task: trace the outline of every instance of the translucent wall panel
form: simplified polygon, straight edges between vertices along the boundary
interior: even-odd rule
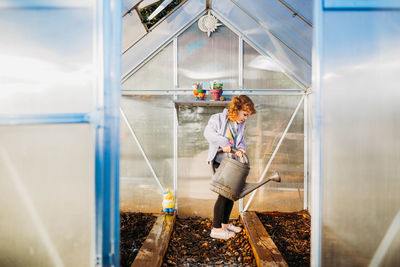
[[[312,27],[298,16],[295,16],[293,11],[288,8],[279,1],[252,0],[250,5],[246,0],[235,0],[236,4],[242,8],[269,31],[286,45],[288,46],[300,56],[311,64],[312,37]]]
[[[142,0],[123,0],[123,13],[125,14],[127,12],[141,1]]]
[[[223,107],[201,107],[190,105],[181,105],[179,111],[179,139],[178,143],[179,155],[178,167],[179,175],[178,190],[179,200],[179,213],[183,216],[194,214],[207,217],[212,217],[212,211],[217,195],[208,189],[211,175],[211,170],[206,161],[208,149],[208,144],[203,135],[203,131],[211,115],[222,111]],[[278,153],[271,169],[282,172],[282,184],[268,184],[257,194],[250,209],[263,210],[275,210],[288,211],[301,210],[303,206],[302,192],[303,184],[303,113],[299,112],[287,137]],[[248,119],[246,133],[247,150],[251,164],[251,170],[248,180],[255,181],[259,178],[294,110],[300,98],[299,96],[251,96],[256,105],[257,113]],[[236,202],[232,216],[237,216],[238,209]]]
[[[284,2],[300,14],[309,22],[313,23],[313,4],[314,0],[285,0]]]
[[[43,125],[21,126],[0,126],[0,211],[0,266],[94,266],[94,241],[95,225],[94,216],[94,131],[91,125]]]
[[[122,84],[122,90],[169,90],[173,89],[173,46],[171,42],[168,46],[163,49],[148,62],[137,71],[125,81]]]
[[[205,0],[187,0],[183,5],[171,14],[151,31],[151,34],[147,35],[135,44],[135,46],[125,52],[122,56],[122,77],[125,78],[130,75],[131,71],[133,70],[144,61],[160,47],[178,32],[188,25],[193,19],[204,11],[205,7]]]
[[[321,64],[321,85],[322,129],[321,135],[322,223],[322,248],[321,257],[323,266],[368,266],[372,259],[377,260],[380,256],[382,261],[370,266],[400,266],[399,241],[399,231],[388,232],[390,224],[399,225],[400,196],[399,192],[400,184],[400,125],[399,92],[400,54],[400,14],[399,10],[347,11],[335,11],[325,11],[322,30],[323,42]],[[394,238],[392,242],[382,242],[385,237]],[[380,245],[389,249],[377,252]],[[332,43],[333,38],[338,42]]]
[[[302,58],[280,40],[263,25],[253,17],[248,15],[244,10],[245,6],[240,6],[229,0],[219,0],[217,1],[212,1],[213,10],[223,19],[229,22],[230,25],[240,32],[255,46],[266,54],[276,59],[276,60],[285,71],[290,74],[305,86],[309,86],[311,83],[311,62],[308,62]]]
[[[147,33],[146,32],[144,25],[142,24],[138,14],[135,10],[131,10],[133,11],[127,14],[123,17],[123,22],[122,43],[122,50],[123,52],[129,48],[131,46],[138,40]]]
[[[245,89],[300,89],[300,87],[288,77],[280,67],[269,57],[262,55],[244,41],[243,48],[243,81]]]
[[[92,8],[70,8],[10,9],[0,8],[0,27],[2,31],[0,38],[0,77],[1,81],[0,100],[0,114],[62,113],[88,112],[94,109],[96,104],[96,89],[95,84],[97,65],[94,61],[95,41],[94,13]]]
[[[163,187],[173,189],[173,109],[172,98],[167,96],[123,96],[121,100],[121,105],[139,141]],[[124,121],[121,120],[120,178],[121,210],[130,211],[159,212],[161,208],[162,193],[148,167],[145,160]]]
[[[143,8],[147,6],[151,5],[157,2],[160,2],[156,0],[143,0],[138,6],[140,7],[138,8]]]
[[[270,182],[269,184],[260,188],[257,192],[248,210],[267,211],[297,211],[303,209],[304,165],[304,117],[303,108],[301,107],[298,112],[269,169],[267,176],[271,175],[273,172],[278,171],[282,179],[281,183]],[[252,162],[250,174],[248,178],[248,182],[257,182],[261,176],[277,145],[301,97],[299,96],[257,96],[254,100],[258,112],[248,120],[247,133],[247,143],[249,156]],[[249,197],[244,198],[245,204]]]
[[[208,37],[207,34],[199,30],[197,21],[178,37],[178,87],[183,88],[191,88],[193,82],[218,80],[224,83],[224,89],[238,89],[238,37],[225,26],[221,26]]]

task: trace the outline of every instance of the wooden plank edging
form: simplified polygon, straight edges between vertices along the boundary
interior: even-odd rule
[[[160,267],[163,261],[164,256],[168,247],[168,244],[174,228],[174,224],[176,219],[176,213],[171,215],[167,214],[163,214],[159,215],[150,232],[142,246],[139,251],[131,267]]]
[[[265,266],[277,266],[288,267],[288,265],[280,253],[278,249],[265,229],[263,225],[254,211],[249,211],[241,214],[240,218],[244,226],[252,248],[256,261],[258,267]]]

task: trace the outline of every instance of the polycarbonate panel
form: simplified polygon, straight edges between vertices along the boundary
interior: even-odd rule
[[[322,129],[321,135],[322,223],[322,248],[321,257],[323,266],[369,266],[400,266],[399,242],[400,178],[400,119],[399,99],[400,71],[400,12],[392,10],[369,11],[325,11],[322,31],[323,42],[321,64],[321,85]],[[394,225],[396,230],[391,233],[389,225]]]
[[[95,132],[92,126],[85,124],[71,124],[64,125],[0,126],[0,133],[0,230],[0,266],[94,266],[95,235],[94,184],[95,157],[94,138]]]
[[[122,57],[122,77],[125,78],[140,64],[158,49],[192,21],[197,16],[201,14],[205,9],[205,0],[187,0],[180,8],[175,11],[158,25],[152,31],[124,53]]]
[[[123,21],[122,42],[122,52],[126,51],[126,50],[147,33],[143,24],[142,24],[138,14],[135,9],[133,11],[127,14],[123,17]]]
[[[281,183],[271,182],[258,190],[249,207],[249,210],[264,211],[297,211],[303,209],[304,188],[304,118],[303,107],[301,107],[298,112],[291,125],[286,136],[272,162],[266,177],[273,174],[275,171],[279,172],[282,180]],[[261,176],[294,112],[302,96],[257,96],[255,100],[257,111],[256,115],[251,117],[248,124],[247,135],[247,143],[249,156],[252,161],[250,173],[247,182],[257,182]],[[244,198],[244,202],[246,205],[250,195]]]
[[[243,44],[243,81],[245,89],[300,89],[300,87],[286,75],[283,71],[270,57],[262,55],[249,45],[245,41]]]
[[[236,0],[235,2],[260,23],[270,31],[278,38],[311,64],[312,36],[312,27],[300,18],[297,16],[293,16],[294,13],[280,2],[276,1],[252,0],[250,5],[247,0]]]
[[[140,9],[153,4],[160,1],[161,0],[143,0],[139,5],[139,7]]]
[[[178,182],[179,212],[180,216],[190,216],[197,215],[205,217],[212,217],[213,209],[217,195],[208,189],[211,176],[211,168],[206,162],[208,150],[208,143],[202,134],[211,115],[222,111],[224,107],[202,107],[190,105],[181,105],[179,110],[178,147],[179,152],[178,169],[179,178]],[[270,183],[261,188],[250,207],[251,210],[265,211],[269,210],[294,211],[303,209],[303,181],[304,177],[303,166],[304,162],[303,145],[303,113],[301,108],[296,118],[272,165],[271,170],[279,171],[282,176],[282,184],[276,184]],[[257,181],[265,168],[266,164],[298,103],[300,96],[250,96],[256,105],[257,113],[248,119],[245,137],[247,144],[247,150],[251,164],[251,170],[247,181]],[[238,215],[237,201],[230,216],[234,217]],[[189,96],[182,98],[189,100]]]
[[[197,21],[178,37],[178,88],[190,88],[194,82],[206,82],[216,80],[224,83],[223,89],[238,89],[238,36],[225,26],[219,26],[217,30],[208,37],[206,33],[200,31]]]
[[[96,105],[96,81],[97,65],[94,57],[97,45],[95,31],[94,8],[82,7],[52,8],[38,8],[10,9],[0,8],[0,27],[2,31],[0,38],[0,77],[1,81],[0,100],[0,114],[27,114],[50,113],[84,113],[93,110]]]
[[[124,14],[134,7],[138,3],[143,0],[123,0],[123,14]]]
[[[173,108],[172,97],[168,96],[123,96],[121,100],[121,106],[129,121],[142,147],[161,183],[163,187],[173,189]],[[120,206],[121,210],[126,211],[158,212],[161,210],[162,192],[154,178],[127,126],[125,122],[121,118],[120,178]]]
[[[308,22],[312,23],[313,21],[313,4],[314,0],[278,0],[282,3],[284,3],[293,9],[304,17]]]
[[[250,42],[261,51],[267,55],[271,56],[277,64],[281,66],[285,72],[291,75],[305,86],[311,85],[311,63],[301,58],[301,56],[297,54],[268,31],[255,20],[243,11],[243,7],[240,7],[228,0],[219,0],[217,1],[212,1],[213,11],[227,23],[231,25],[245,37]]]
[[[170,90],[174,88],[173,81],[173,44],[171,43],[164,48],[155,56],[142,67],[126,80],[122,84],[122,90]]]

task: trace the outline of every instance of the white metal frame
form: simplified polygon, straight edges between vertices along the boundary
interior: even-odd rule
[[[178,115],[177,111],[174,107],[173,110],[173,130],[174,128],[173,135],[173,178],[174,184],[175,204],[175,208],[178,212],[178,155]],[[178,88],[178,42],[177,37],[174,37],[173,42],[173,64],[174,69],[173,73],[174,77],[173,82],[174,80],[174,88]],[[177,101],[177,96],[175,92],[173,95],[173,99]]]

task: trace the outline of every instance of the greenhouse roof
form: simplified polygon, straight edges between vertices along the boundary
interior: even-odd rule
[[[168,44],[173,38],[181,34],[184,30],[195,22],[209,11],[221,22],[231,29],[264,55],[269,57],[274,61],[289,75],[305,87],[310,87],[311,81],[312,20],[312,0],[286,0],[266,1],[256,0],[252,1],[240,0],[213,0],[209,1],[203,0],[188,0],[181,3],[175,9],[149,29],[142,23],[144,20],[139,11],[139,6],[145,2],[149,3],[157,1],[141,0],[125,0],[124,5],[123,32],[122,79],[126,79],[146,62],[146,60]]]

